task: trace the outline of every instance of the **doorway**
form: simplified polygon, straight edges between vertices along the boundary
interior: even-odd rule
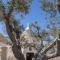
[[[34,53],[32,52],[30,52],[26,54],[26,60],[32,60],[32,59],[34,55]]]

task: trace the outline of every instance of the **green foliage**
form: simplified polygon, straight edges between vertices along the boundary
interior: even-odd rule
[[[25,3],[21,3],[20,1],[20,3],[16,5],[16,9],[18,9],[18,11],[25,12],[27,13],[29,8],[29,6]]]
[[[49,10],[50,12],[51,8],[52,10],[53,4],[46,0],[42,0],[41,2],[42,6],[41,6],[43,10],[48,11]]]
[[[47,0],[42,0],[40,1],[41,7],[41,9],[46,12],[49,12],[47,13],[52,14],[51,17],[54,16],[56,16],[57,12],[56,7],[56,1],[55,0],[51,1]]]
[[[6,0],[6,2],[2,2],[5,0],[0,0],[0,10],[2,14],[1,15],[3,14],[3,16],[8,16],[6,15],[11,16],[12,15],[14,11],[18,11],[18,12],[26,14],[27,13],[28,13],[30,6],[32,1],[30,0]]]
[[[58,16],[57,13],[57,3],[56,5],[57,1],[55,0],[52,1],[48,0],[43,0],[39,1],[41,2],[41,9],[47,13],[48,13],[48,16],[45,16],[48,18],[45,20],[49,21],[47,23],[47,27],[51,32],[51,36],[52,34],[55,38],[57,35],[58,29],[57,25],[58,26],[59,23],[60,25],[60,18],[56,17]]]
[[[28,1],[30,0],[11,0],[10,2],[9,0],[9,4],[8,2],[9,6],[8,4],[9,8],[13,8],[18,11],[23,13],[27,13],[31,2],[30,1],[32,0]]]
[[[38,24],[36,23],[32,24],[31,22],[30,26],[31,24],[30,28],[31,27],[30,31],[32,32],[32,36],[33,36],[38,40],[36,41],[44,40],[48,34],[46,31],[42,31]],[[34,29],[33,30],[33,28],[34,28]]]

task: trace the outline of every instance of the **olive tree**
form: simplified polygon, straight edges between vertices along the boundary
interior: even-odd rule
[[[12,42],[12,50],[14,54],[14,56],[15,56],[17,60],[25,60],[24,55],[23,55],[21,50],[20,41],[19,42],[21,32],[20,32],[18,23],[16,21],[17,21],[14,16],[14,12],[26,14],[27,12],[28,14],[28,10],[30,6],[31,2],[31,0],[0,0],[0,17],[2,21],[4,21],[6,28],[6,30],[10,39]],[[16,20],[14,21],[16,22],[11,22],[13,21]],[[12,18],[13,17],[15,18]],[[16,31],[16,29],[17,29],[17,30]]]

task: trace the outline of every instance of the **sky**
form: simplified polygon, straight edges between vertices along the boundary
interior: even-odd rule
[[[46,15],[46,13],[42,11],[42,8],[41,10],[39,0],[33,0],[33,1],[30,8],[29,13],[22,18],[17,14],[16,17],[19,21],[21,20],[21,22],[24,26],[25,27],[27,27],[28,24],[34,21],[37,21],[39,25],[42,29],[46,28],[47,22],[45,19]],[[5,25],[1,23],[0,24],[0,33],[3,33],[1,34],[6,35],[6,31],[5,33],[6,29],[5,31]],[[20,20],[19,20],[19,19],[20,19]]]
[[[21,20],[22,24],[26,27],[29,23],[36,21],[38,22],[39,26],[43,27],[41,28],[46,27],[46,19],[45,21],[46,14],[41,10],[39,0],[33,0],[33,1],[28,14],[23,17],[25,18],[21,18]],[[17,15],[18,20],[19,18],[21,17]]]

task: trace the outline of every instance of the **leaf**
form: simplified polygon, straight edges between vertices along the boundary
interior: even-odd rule
[[[41,9],[46,12],[50,14],[52,16],[50,17],[56,16],[57,12],[56,7],[56,1],[55,3],[51,2],[48,0],[41,0]]]
[[[25,0],[19,1],[20,0],[16,1],[16,5],[15,6],[17,10],[23,13],[27,13],[29,9],[30,5],[31,2],[27,2],[30,0],[27,0],[23,1]]]

